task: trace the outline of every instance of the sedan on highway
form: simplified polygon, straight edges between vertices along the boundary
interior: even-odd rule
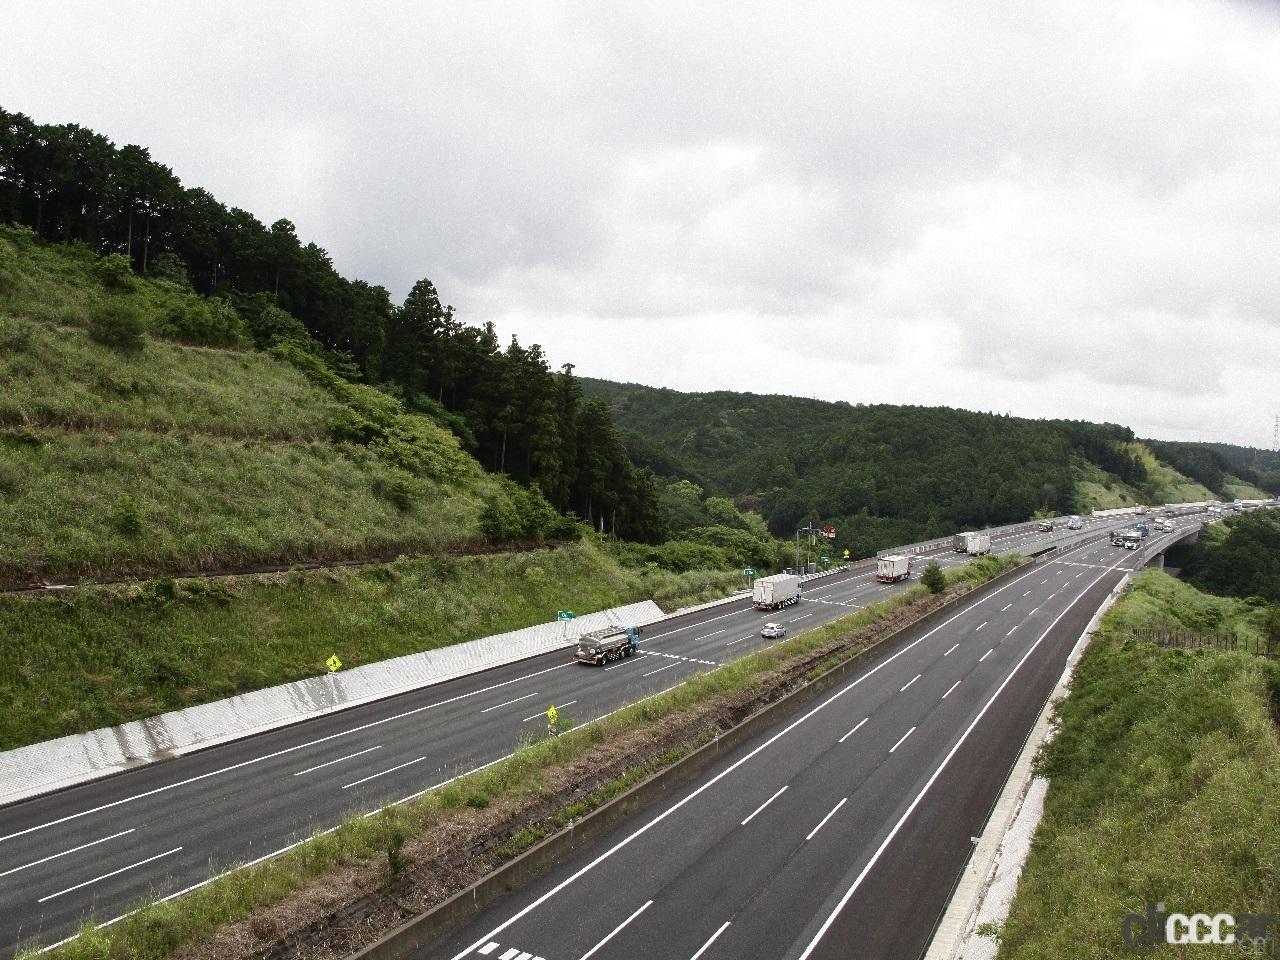
[[[780,638],[786,636],[786,629],[785,625],[774,623],[766,623],[761,631],[761,636],[765,638]]]

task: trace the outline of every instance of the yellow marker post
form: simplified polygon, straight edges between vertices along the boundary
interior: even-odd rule
[[[548,708],[546,713],[549,726],[553,728],[556,726],[558,719],[558,709],[553,705]]]
[[[342,667],[342,663],[335,653],[325,662],[331,672],[335,672]]]

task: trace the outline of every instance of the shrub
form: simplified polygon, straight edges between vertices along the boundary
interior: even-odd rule
[[[125,352],[135,352],[141,350],[145,342],[146,321],[141,310],[134,304],[126,302],[115,302],[102,305],[91,317],[88,330],[90,337],[97,343]]]
[[[932,593],[936,594],[942,592],[946,585],[946,578],[940,566],[935,562],[930,562],[926,568],[921,578],[921,583]]]
[[[5,460],[0,460],[0,495],[7,499],[16,497],[21,491],[23,486],[23,475],[17,466]]]
[[[536,540],[576,538],[578,531],[574,523],[557,512],[536,487],[524,489],[506,477],[499,477],[497,491],[488,498],[480,518],[481,529],[490,540],[501,542],[520,540]]]
[[[128,494],[121,494],[116,501],[113,517],[114,526],[124,535],[134,537],[139,536],[143,530],[143,519],[137,503]]]
[[[96,273],[103,286],[110,290],[117,291],[127,291],[133,289],[135,285],[135,280],[129,259],[121,253],[112,253],[98,261],[96,265]]]
[[[248,335],[244,322],[233,308],[224,301],[216,299],[207,302],[196,298],[190,298],[174,304],[165,315],[164,330],[166,335],[184,342],[210,346],[240,346],[248,343]]]

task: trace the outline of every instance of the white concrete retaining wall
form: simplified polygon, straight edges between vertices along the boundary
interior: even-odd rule
[[[585,632],[609,625],[646,625],[666,616],[653,601],[644,601],[566,620],[548,623],[255,691],[220,701],[166,713],[148,719],[61,738],[0,753],[0,805],[96,778],[139,764],[175,756],[284,725],[570,646]]]

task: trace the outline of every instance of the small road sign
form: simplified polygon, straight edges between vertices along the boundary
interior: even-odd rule
[[[336,654],[326,660],[326,664],[331,672],[335,672],[341,668],[342,663]]]
[[[574,614],[573,611],[567,610],[559,610],[557,613],[557,620],[570,620],[574,618]]]
[[[752,577],[756,575],[756,569],[751,567],[743,568],[743,574],[748,577]]]

